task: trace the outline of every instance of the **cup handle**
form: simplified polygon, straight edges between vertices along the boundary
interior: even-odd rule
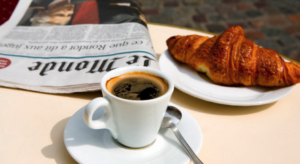
[[[111,132],[114,138],[117,138],[117,135],[115,131],[115,128],[113,120],[111,107],[108,100],[105,98],[95,98],[86,106],[83,114],[83,118],[85,122],[90,128],[95,129],[109,129]],[[103,114],[99,119],[95,120],[92,119],[92,117],[95,112],[99,107],[105,107],[105,110]]]

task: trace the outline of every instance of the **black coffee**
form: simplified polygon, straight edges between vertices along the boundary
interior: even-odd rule
[[[107,81],[106,86],[108,91],[114,95],[121,98],[132,100],[147,100],[156,98],[162,95],[168,90],[168,86],[166,82],[161,78],[157,76],[146,73],[136,72],[132,72],[134,73],[127,73],[117,77],[111,79]]]

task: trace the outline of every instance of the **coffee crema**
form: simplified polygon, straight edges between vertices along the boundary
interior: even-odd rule
[[[167,82],[162,78],[152,74],[141,72],[129,72],[131,73],[126,73],[116,77],[109,79],[106,83],[106,87],[108,91],[109,92],[114,95],[121,98],[132,100],[147,100],[156,98],[166,93],[169,87]]]

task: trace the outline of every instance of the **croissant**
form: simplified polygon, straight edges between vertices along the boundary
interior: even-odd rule
[[[239,26],[232,26],[219,36],[215,36],[211,38],[204,36],[193,35],[183,36],[175,36],[171,37],[167,40],[167,44],[170,54],[180,61],[187,64],[197,71],[205,73],[214,83],[225,85],[237,85],[252,86],[256,85],[272,87],[273,86],[289,86],[300,82],[300,66],[293,62],[285,62],[276,51],[258,46],[250,39],[245,38],[243,29]]]

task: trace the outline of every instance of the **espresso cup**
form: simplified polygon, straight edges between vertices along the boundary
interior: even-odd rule
[[[128,67],[124,67],[113,70],[104,75],[101,81],[101,85],[103,97],[93,99],[85,108],[83,116],[85,122],[91,129],[109,129],[113,138],[123,145],[133,148],[139,148],[147,146],[154,142],[158,134],[166,109],[174,89],[174,85],[170,78],[167,75],[160,71],[152,68],[136,66],[132,66]],[[162,95],[153,99],[145,100],[130,100],[118,97],[109,92],[106,87],[107,81],[111,79],[130,72],[141,72],[157,76],[163,79],[168,85],[167,91]],[[104,113],[98,120],[93,120],[92,117],[96,110],[101,107],[105,107]]]

